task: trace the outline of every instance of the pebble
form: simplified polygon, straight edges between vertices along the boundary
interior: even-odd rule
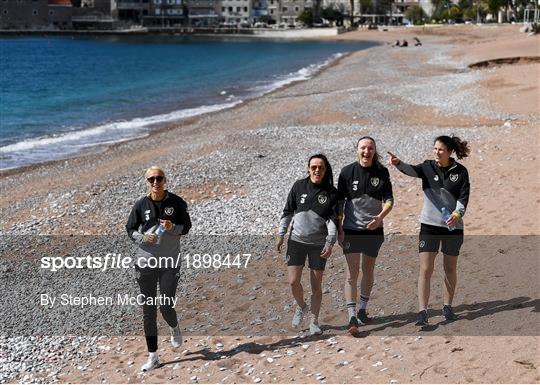
[[[404,159],[418,159],[418,149],[430,149],[432,137],[449,132],[466,137],[471,142],[479,142],[482,128],[418,126],[418,135],[403,137],[398,131],[407,125],[398,119],[396,112],[412,105],[431,106],[442,115],[461,115],[505,119],[504,128],[512,128],[512,117],[493,112],[475,88],[466,88],[481,76],[477,71],[461,72],[429,77],[410,74],[400,83],[388,88],[383,80],[392,77],[401,78],[402,74],[384,51],[374,49],[370,60],[377,60],[377,69],[370,72],[365,84],[336,91],[340,103],[336,107],[358,122],[293,126],[286,122],[277,122],[272,126],[224,134],[218,133],[196,145],[221,145],[225,138],[243,146],[226,146],[218,151],[188,159],[179,167],[178,154],[191,149],[195,144],[178,141],[177,150],[158,159],[169,173],[171,188],[199,186],[201,181],[222,180],[228,194],[236,194],[236,198],[221,196],[190,202],[190,214],[194,220],[193,234],[182,238],[186,245],[207,244],[209,238],[200,234],[265,235],[274,233],[282,206],[293,182],[305,174],[305,160],[311,154],[322,149],[332,161],[333,169],[339,170],[354,159],[349,147],[358,136],[360,130],[365,130],[378,139],[381,154],[392,149]],[[114,248],[129,254],[133,246],[124,234],[123,221],[111,224],[108,218],[125,218],[133,202],[143,194],[144,186],[138,169],[116,177],[114,184],[97,181],[81,189],[30,194],[4,210],[3,215],[10,218],[16,210],[33,210],[32,215],[0,231],[1,236],[29,236],[11,251],[7,242],[0,244],[0,256],[18,252],[23,255],[25,248],[32,249],[35,243],[44,241],[44,237],[36,235],[61,231],[92,234],[113,230],[118,237],[97,237],[87,246],[78,250],[85,255]],[[91,324],[84,312],[69,314],[70,324],[66,323],[67,313],[56,313],[21,305],[13,308],[0,309],[0,318],[6,323],[5,330],[15,330],[12,336],[0,336],[2,350],[0,382],[9,382],[21,377],[26,382],[39,382],[37,374],[48,370],[57,373],[70,361],[84,362],[111,348],[97,341],[97,337],[45,336],[46,332],[62,326],[68,329],[65,334],[85,336],[111,329],[116,319],[131,315],[118,307],[93,307]],[[62,280],[51,280],[52,275],[23,265],[2,263],[0,277],[3,284],[28,297],[36,297],[43,288],[41,282],[54,282],[59,293],[72,288]],[[122,292],[128,287],[134,287],[131,271],[112,271],[108,274],[97,274],[89,269],[81,269],[77,274],[77,288],[98,294]],[[316,78],[279,91],[281,95],[312,90],[315,85],[325,89],[334,84],[334,72],[327,71]],[[444,64],[445,68],[462,69],[461,64],[451,60],[446,47],[437,46],[427,52],[429,65]],[[79,230],[87,213],[95,214],[95,231]],[[50,167],[62,174],[70,169],[72,163],[66,161]],[[20,337],[20,332],[35,326],[43,328],[32,334],[40,335]],[[195,269],[185,270],[181,282],[187,282],[198,273]],[[305,137],[310,137],[311,141],[300,148],[281,144],[302,142]],[[64,238],[51,247],[63,250],[69,241]],[[348,58],[352,64],[365,64],[361,56]],[[329,99],[314,95],[310,101],[316,104]],[[184,295],[189,285],[179,285],[178,295]],[[326,340],[330,347],[338,343],[333,337]],[[427,65],[411,61],[417,70]],[[244,188],[250,192],[248,197],[237,192]],[[245,283],[247,278],[239,275],[236,282]],[[140,317],[138,307],[133,307],[132,313]],[[216,343],[216,349],[223,349],[223,343]],[[302,350],[307,351],[310,345],[302,344]],[[272,173],[267,172],[269,164],[274,168]],[[57,378],[51,375],[50,382],[56,382]],[[312,113],[306,108],[306,118]],[[257,293],[264,294],[259,285]],[[296,354],[290,349],[287,356]],[[0,186],[5,188],[8,178]],[[118,354],[125,353],[118,346]],[[435,93],[425,89],[437,89]],[[360,127],[358,121],[366,122]],[[37,168],[33,173],[40,175]]]

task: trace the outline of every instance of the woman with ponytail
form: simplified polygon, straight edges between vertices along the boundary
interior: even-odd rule
[[[297,305],[292,321],[292,326],[300,329],[309,310],[311,310],[310,335],[316,335],[323,334],[318,321],[322,297],[322,280],[327,258],[331,255],[332,248],[336,240],[337,226],[337,208],[338,196],[337,191],[333,184],[333,175],[331,166],[325,155],[317,154],[310,157],[308,161],[308,176],[295,182],[289,193],[278,230],[277,251],[281,252],[284,241],[284,237],[290,227],[286,258],[288,267],[289,282],[293,296]],[[310,271],[310,279],[312,292],[310,306],[304,301],[304,293],[301,281],[302,271],[307,258]]]
[[[440,248],[442,252],[445,278],[444,302],[442,312],[447,321],[452,321],[458,319],[452,308],[452,301],[454,296],[457,280],[457,261],[460,249],[463,242],[463,232],[464,226],[463,219],[469,199],[470,186],[468,172],[466,168],[450,156],[454,153],[459,160],[469,156],[470,149],[467,142],[455,136],[439,136],[434,140],[433,151],[434,160],[427,160],[417,165],[411,165],[403,162],[395,155],[389,152],[388,163],[393,165],[404,174],[422,179],[422,187],[424,194],[424,202],[420,218],[421,226],[419,237],[419,244],[420,266],[418,286],[419,311],[416,326],[428,326],[428,317],[427,310],[430,293],[430,282],[434,267],[434,260]]]

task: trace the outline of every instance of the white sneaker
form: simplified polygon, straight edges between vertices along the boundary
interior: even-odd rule
[[[323,333],[318,323],[319,322],[311,321],[310,326],[310,335],[320,335]]]
[[[160,364],[157,354],[151,354],[148,359],[146,363],[141,367],[141,371],[143,372],[147,372],[157,368],[161,365]]]
[[[183,342],[183,340],[181,332],[179,327],[178,325],[174,328],[170,327],[171,337],[171,343],[174,348],[177,348],[181,346]]]
[[[292,327],[296,329],[300,327],[303,323],[304,317],[308,310],[308,306],[306,303],[303,309],[299,308],[301,307],[296,307],[295,312],[293,316],[292,323]]]

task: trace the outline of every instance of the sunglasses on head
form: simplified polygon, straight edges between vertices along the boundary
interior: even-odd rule
[[[156,182],[161,183],[164,179],[164,177],[162,176],[155,176],[157,177],[152,176],[150,177],[148,177],[147,180],[149,183],[153,183]]]

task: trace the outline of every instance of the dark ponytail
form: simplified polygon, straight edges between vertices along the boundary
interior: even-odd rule
[[[438,141],[444,144],[447,148],[450,153],[454,151],[458,159],[462,159],[468,156],[470,152],[470,148],[467,141],[462,141],[459,137],[455,136],[447,136],[443,135],[438,137],[434,140],[434,143]]]
[[[321,183],[323,186],[328,187],[332,187],[333,185],[333,175],[332,168],[330,164],[330,163],[325,155],[320,153],[311,156],[308,161],[308,168],[309,168],[311,160],[316,158],[319,159],[323,160],[324,163],[326,168],[324,177]]]

